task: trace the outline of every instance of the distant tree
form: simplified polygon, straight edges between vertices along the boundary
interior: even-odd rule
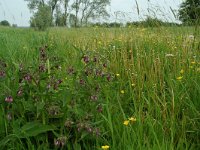
[[[37,10],[39,7],[44,6],[45,6],[45,0],[23,0],[27,2],[28,2],[28,8],[32,11]]]
[[[121,23],[115,22],[113,22],[109,24],[109,27],[111,27],[114,28],[112,27],[118,28],[123,26],[123,24]]]
[[[81,11],[81,15],[80,13],[81,18],[80,20],[81,26],[82,26],[84,22],[86,26],[88,24],[88,20],[91,18],[96,19],[102,17],[109,17],[109,14],[106,9],[107,6],[110,5],[110,0],[82,0],[81,3],[80,7]]]
[[[110,0],[74,0],[74,3],[72,5],[72,9],[74,10],[76,19],[75,20],[75,28],[78,24],[78,20],[79,21],[81,22],[79,23],[81,26],[86,25],[87,27],[88,21],[91,18],[96,19],[102,17],[108,17],[109,15],[106,9],[106,7],[110,4]],[[80,19],[78,18],[79,16],[80,18]]]
[[[108,5],[109,5],[111,0],[24,0],[24,1],[28,2],[28,7],[34,15],[35,14],[43,7],[44,7],[48,6],[50,8],[52,25],[56,25],[58,26],[62,25],[66,26],[70,24],[69,20],[73,19],[73,25],[71,25],[75,27],[82,26],[87,26],[89,20],[94,19],[92,20],[99,18],[104,18],[109,16],[109,14],[106,9]],[[34,20],[35,19],[32,19],[31,26],[35,25]],[[36,17],[31,17],[34,18]]]
[[[63,0],[60,2],[63,2],[64,10],[64,19],[63,17],[64,20],[63,21],[65,26],[67,26],[67,19],[69,15],[68,11],[69,5],[69,1],[71,0]]]
[[[51,19],[53,22],[53,15],[57,5],[58,5],[58,2],[62,0],[23,0],[27,2],[28,2],[28,7],[30,10],[30,11],[34,12],[39,10],[39,8],[48,6],[50,9],[52,19]]]
[[[76,23],[75,23],[77,18],[76,17],[74,14],[69,14],[69,26],[72,27],[77,27]]]
[[[53,15],[53,13],[59,1],[62,1],[60,0],[23,0],[27,2],[28,2],[28,8],[32,11],[36,10],[40,7],[47,5],[50,7],[52,15]]]
[[[38,10],[33,16],[30,21],[31,27],[34,27],[39,30],[44,30],[48,28],[50,26],[51,26],[52,21],[51,10],[49,6],[45,5],[43,6],[39,6]]]
[[[183,2],[182,3],[180,7],[178,15],[179,15],[179,19],[184,23],[189,24],[200,24],[200,0],[186,0]]]
[[[58,26],[66,26],[66,23],[65,14],[63,14],[59,6],[57,6],[56,9],[54,19],[55,17],[55,25]]]
[[[80,8],[80,7],[82,0],[74,0],[74,1],[72,5],[73,10],[74,8],[75,14],[75,21],[74,19],[75,23],[74,21],[74,27],[78,27],[78,22],[79,18],[78,20],[78,15]]]
[[[162,21],[157,18],[153,18],[149,16],[145,19],[145,20],[141,22],[143,26],[148,27],[158,27],[162,25],[164,23]]]
[[[5,26],[10,26],[10,23],[6,20],[4,20],[0,22],[0,25]]]
[[[16,28],[17,26],[17,24],[12,24],[12,27]]]

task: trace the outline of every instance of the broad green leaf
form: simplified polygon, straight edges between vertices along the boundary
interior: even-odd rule
[[[36,136],[40,134],[45,133],[48,131],[53,131],[55,128],[49,125],[45,125],[41,123],[35,122],[28,122],[28,123],[21,127],[20,130],[15,133],[17,135],[22,138],[24,138]]]

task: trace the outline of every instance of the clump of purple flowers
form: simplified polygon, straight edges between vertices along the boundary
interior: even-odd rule
[[[85,63],[89,63],[89,56],[85,55],[84,57],[83,55],[83,60]]]
[[[14,102],[13,101],[13,97],[12,96],[8,96],[5,98],[5,102],[10,103]]]
[[[54,140],[54,145],[59,148],[60,148],[64,147],[67,141],[67,137],[63,137],[65,136],[61,137],[60,137]]]

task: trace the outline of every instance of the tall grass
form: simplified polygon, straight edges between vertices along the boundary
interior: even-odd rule
[[[75,29],[53,28],[46,32],[36,32],[29,29],[22,29],[0,28],[0,68],[1,74],[0,81],[0,101],[1,105],[0,114],[0,145],[2,149],[92,149],[102,149],[102,145],[108,145],[112,150],[151,149],[200,149],[200,127],[200,104],[199,100],[200,94],[200,82],[199,37],[188,36],[194,32],[192,27],[124,28],[96,28]]]

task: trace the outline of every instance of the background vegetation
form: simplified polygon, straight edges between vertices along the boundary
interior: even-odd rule
[[[178,17],[182,20],[182,24],[165,22],[150,16],[143,21],[129,22],[125,26],[117,22],[109,23],[95,23],[89,21],[94,17],[109,16],[105,8],[111,1],[100,1],[76,0],[72,3],[68,0],[61,1],[57,0],[27,0],[29,8],[34,13],[30,23],[33,28],[20,28],[0,27],[0,126],[0,149],[15,149],[19,150],[36,149],[61,149],[78,150],[83,149],[88,150],[101,149],[126,150],[139,149],[143,150],[148,149],[175,149],[180,150],[185,149],[200,150],[200,104],[199,100],[200,94],[200,49],[198,1],[186,0],[181,6]],[[81,28],[65,28],[69,24],[74,27],[83,27]],[[5,26],[10,24],[6,21],[2,21]],[[62,27],[48,28],[52,26],[64,26]],[[195,14],[190,12],[189,6]],[[46,31],[35,31],[35,29]]]
[[[1,138],[0,145],[2,149],[102,149],[102,146],[108,146],[113,149],[199,149],[200,130],[199,111],[200,106],[199,99],[200,94],[199,61],[199,36],[194,38],[191,34],[195,29],[184,27],[134,28],[114,28],[110,29],[93,27],[89,29],[77,29],[67,30],[60,28],[55,28],[45,32],[36,32],[31,29],[21,29],[1,28],[0,46],[2,50],[1,57],[0,79],[1,119]]]

